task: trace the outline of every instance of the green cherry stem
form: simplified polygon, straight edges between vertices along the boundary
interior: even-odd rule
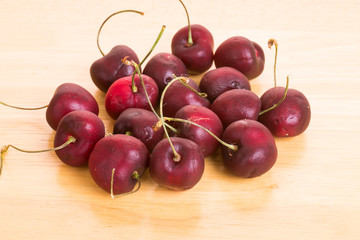
[[[225,146],[234,151],[236,151],[238,150],[238,146],[231,144],[227,143],[222,140],[209,130],[201,125],[196,123],[189,120],[177,118],[164,117],[164,120],[167,121],[172,121],[181,122],[189,124],[191,124],[200,128],[204,130],[217,140],[220,143]]]
[[[41,150],[37,150],[33,151],[31,150],[27,150],[21,149],[15,146],[11,145],[6,145],[1,149],[0,160],[0,176],[3,168],[4,157],[10,147],[11,147],[21,152],[28,153],[40,153],[44,152],[53,151],[59,150],[64,148],[70,144],[76,142],[76,138],[72,136],[70,136],[67,141],[63,144],[57,147],[49,149]]]
[[[181,83],[194,92],[201,97],[202,97],[206,98],[207,96],[207,94],[203,92],[199,92],[195,89],[189,85],[189,84],[182,81],[181,82]]]
[[[97,46],[99,50],[103,57],[104,56],[105,56],[104,52],[102,51],[99,43],[99,39],[100,33],[104,25],[109,19],[115,15],[122,13],[129,12],[137,13],[141,15],[144,15],[144,13],[140,11],[134,10],[121,10],[123,11],[118,11],[112,14],[104,20],[104,21],[101,25],[98,31],[97,38]]]
[[[133,92],[137,92],[138,90],[136,86],[135,85],[134,78],[136,73],[138,73],[139,75],[140,70],[139,70],[141,66],[150,55],[153,51],[161,38],[166,27],[167,26],[163,25],[160,32],[157,37],[153,45],[147,54],[142,60],[138,66],[134,64],[136,64],[136,63],[132,61],[133,64],[132,64],[135,68],[135,70],[133,74],[132,75],[132,88]],[[138,76],[141,78],[141,75]],[[125,62],[124,60],[123,62]]]
[[[165,134],[173,151],[174,155],[173,159],[175,162],[179,162],[181,158],[181,156],[177,153],[171,140],[167,130],[165,126],[165,124],[163,112],[163,102],[165,94],[170,85],[177,81],[188,82],[189,80],[188,78],[184,77],[177,77],[173,79],[165,86],[160,99],[160,118],[162,125],[164,129]]]
[[[183,7],[186,13],[188,24],[188,32],[189,30],[188,37],[188,41],[186,45],[187,46],[189,47],[193,45],[193,41],[192,36],[191,27],[189,15],[187,9],[185,5],[182,1],[183,0],[179,0]]]
[[[268,42],[268,47],[271,49],[272,46],[275,45],[275,53],[274,68],[274,85],[276,88],[277,83],[276,85],[276,68],[277,62],[278,46],[278,41],[275,39],[269,39]]]
[[[137,192],[140,188],[141,186],[140,177],[137,171],[134,171],[132,174],[132,178],[133,178],[137,181],[138,185],[137,188],[136,188],[129,192],[116,195],[114,195],[113,190],[114,180],[115,168],[112,169],[111,180],[111,190],[110,188],[111,194],[110,192],[112,199],[123,196]]]
[[[276,108],[277,107],[283,102],[287,95],[289,84],[289,76],[288,74],[287,79],[285,90],[283,97],[278,101],[280,102],[278,102],[271,107],[268,107],[270,108],[264,110],[259,113],[259,116]]]
[[[25,110],[38,110],[43,109],[48,107],[50,105],[47,105],[39,107],[33,107],[29,108],[25,107],[21,107],[10,105],[1,101],[0,100],[0,104],[1,104],[8,107],[16,109]]]

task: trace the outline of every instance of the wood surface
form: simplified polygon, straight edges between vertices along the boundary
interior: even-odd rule
[[[251,82],[252,89],[259,96],[272,86],[274,49],[267,49],[267,40],[274,37],[279,41],[278,84],[285,85],[286,75],[291,74],[290,87],[298,89],[306,95],[311,105],[312,119],[307,131],[298,137],[276,139],[279,155],[275,166],[263,176],[252,179],[237,178],[225,171],[219,154],[207,158],[204,176],[192,190],[176,192],[159,187],[150,177],[148,172],[142,177],[142,186],[138,193],[115,199],[96,186],[86,168],[71,168],[62,163],[53,152],[28,154],[9,148],[0,180],[0,239],[261,239],[360,239],[360,161],[359,152],[360,118],[360,0],[302,0],[298,1],[228,0],[205,0],[185,1],[193,22],[204,25],[213,33],[216,47],[227,38],[237,35],[246,37],[260,44],[265,51],[266,61],[264,72]],[[186,25],[186,17],[180,4],[177,0],[84,1],[1,0],[0,15],[0,101],[23,107],[43,106],[49,102],[56,87],[65,82],[77,83],[91,92],[100,104],[100,116],[106,125],[106,131],[111,132],[114,121],[109,118],[104,107],[104,94],[97,90],[89,75],[90,65],[101,56],[96,46],[96,34],[101,23],[113,12],[125,9],[137,9],[145,12],[144,17],[129,13],[113,17],[105,26],[99,41],[105,53],[117,44],[125,44],[134,49],[140,58],[144,57],[152,45],[163,23],[167,28],[154,52],[170,52],[171,38],[179,28]],[[0,106],[0,146],[11,144],[29,150],[46,149],[52,147],[55,132],[46,124],[45,110],[22,111]],[[193,76],[198,82],[202,76]]]

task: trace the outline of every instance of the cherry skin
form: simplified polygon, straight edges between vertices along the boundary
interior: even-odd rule
[[[105,129],[104,125],[102,121],[98,116],[91,112],[82,110],[78,110],[69,113],[63,117],[59,124],[55,134],[54,143],[54,148],[61,145],[68,140],[70,136],[74,137],[76,140],[75,142],[70,144],[64,148],[60,150],[54,151],[61,161],[68,165],[76,167],[87,165],[90,154],[94,147],[97,142],[105,136]]]
[[[234,68],[230,67],[221,67],[216,69],[211,70],[204,74],[200,82],[199,86],[201,90],[207,94],[209,101],[213,102],[218,96],[226,91],[233,89],[243,89],[252,90],[248,78],[240,72]]]
[[[145,145],[139,140],[132,136],[117,134],[118,135],[107,136],[99,141],[95,146],[89,158],[89,168],[91,176],[95,183],[106,192],[111,193],[111,188],[112,170],[115,168],[113,184],[113,194],[122,194],[131,191],[137,183],[137,179],[133,177],[135,170],[140,177],[147,168],[149,163],[149,153]]]
[[[221,145],[223,162],[226,169],[233,174],[240,177],[251,178],[259,176],[270,170],[276,162],[278,152],[274,139],[270,131],[263,125],[255,120],[243,119],[244,120],[235,121],[226,128],[223,135],[222,140],[228,143],[233,144],[238,146],[238,150],[234,151],[226,147]]]
[[[244,37],[239,36],[235,36],[230,38],[226,40],[216,49],[214,57],[215,65],[217,68],[225,66],[233,67],[241,72],[250,80],[255,78],[261,74],[264,68],[265,58],[264,53],[262,49],[257,43],[253,42],[248,39]]]
[[[77,84],[69,83],[62,84],[56,89],[52,98],[50,101],[46,111],[46,119],[49,125],[52,129],[56,130],[60,121],[64,116],[70,112],[78,110],[86,110],[92,112],[97,115],[99,114],[99,108],[97,102],[93,96],[85,89]]]
[[[151,153],[152,150],[159,141],[163,139],[164,133],[163,128],[159,128],[155,132],[154,127],[158,121],[157,116],[152,112],[148,110],[139,108],[128,108],[121,113],[115,123],[114,126],[113,134],[125,134],[127,133],[143,142]]]
[[[171,86],[169,86],[165,94],[163,107],[164,115],[168,117],[174,117],[177,111],[181,108],[187,105],[196,105],[203,106],[209,108],[211,104],[207,98],[200,96],[192,90],[179,81],[175,81]],[[189,85],[194,89],[199,92],[200,91],[199,87],[195,81],[189,78]]]
[[[263,124],[271,131],[274,136],[279,137],[286,137],[295,136],[300,134],[304,132],[307,128],[310,122],[311,116],[311,111],[309,102],[303,93],[295,89],[288,89],[287,94],[284,100],[275,108],[259,116],[259,121]],[[260,98],[261,102],[261,109],[263,110],[268,108],[280,101],[283,96],[285,91],[285,87],[273,87],[265,92]]]
[[[139,60],[135,52],[130,48],[124,45],[118,45],[113,47],[110,52],[94,62],[90,68],[90,74],[93,81],[96,86],[102,91],[106,93],[109,87],[118,79],[123,77],[132,75],[135,69],[132,65],[127,65],[122,62],[123,59],[126,58],[126,60],[133,61],[139,64]]]
[[[143,108],[149,110],[151,109],[150,105],[146,97],[146,94],[142,86],[140,78],[137,74],[134,78],[135,86],[139,89],[135,93],[132,88],[132,76],[123,77],[114,82],[112,86],[109,89],[105,96],[105,106],[106,110],[110,117],[116,120],[121,113],[123,111],[128,108]],[[142,74],[142,76],[148,96],[153,107],[157,103],[159,94],[158,92],[158,88],[155,82],[152,78]]]
[[[161,140],[155,147],[151,155],[150,160],[149,170],[151,178],[159,185],[174,190],[185,190],[194,187],[200,180],[204,171],[204,157],[198,145],[192,141],[184,138],[170,137],[171,140],[177,152],[181,157],[179,162],[174,161],[174,154],[172,149],[170,146],[168,139]]]
[[[217,137],[221,138],[223,131],[223,127],[221,121],[215,113],[209,109],[202,106],[191,105],[187,105],[182,108],[176,113],[175,118],[179,118],[183,119],[188,120],[201,126],[207,129],[217,136]],[[191,140],[197,143],[202,151],[204,157],[208,156],[215,152],[219,144],[219,142],[212,136],[204,130],[197,126],[188,123],[178,122],[174,122],[174,125],[177,130],[177,136]]]
[[[256,94],[251,91],[244,89],[234,89],[225,92],[218,96],[212,104],[211,110],[216,113],[221,120],[224,127],[229,126],[232,122],[243,119],[248,119],[257,120],[260,111],[261,105],[260,99]]]
[[[188,43],[189,30],[188,26],[181,28],[173,37],[171,44],[172,53],[176,56],[181,59],[187,68],[190,74],[199,74],[204,72],[212,66],[213,60],[214,42],[212,34],[205,27],[201,25],[196,24],[192,24],[191,27],[193,45],[189,46]]]
[[[165,86],[174,78],[173,75],[178,77],[183,76],[187,77],[188,73],[185,65],[179,58],[172,54],[168,53],[158,53],[150,59],[143,70],[143,74],[147,75],[154,79],[158,86],[160,94],[164,90]]]

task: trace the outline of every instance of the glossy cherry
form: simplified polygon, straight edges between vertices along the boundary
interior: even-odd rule
[[[226,128],[223,135],[222,140],[228,143],[238,146],[236,151],[230,149],[224,146],[221,146],[223,161],[225,167],[228,171],[237,176],[249,178],[260,176],[270,170],[276,162],[278,151],[273,137],[270,131],[263,125],[255,120],[243,119],[244,120],[235,121]]]
[[[193,90],[183,84],[182,82],[178,81],[174,82],[167,90],[164,97],[164,103],[163,108],[164,112],[164,116],[170,117],[174,117],[177,111],[181,108],[187,105],[197,105],[206,107],[210,109],[210,104],[209,100],[205,97],[201,96],[194,91],[201,92],[197,84],[194,80],[190,79],[188,85],[193,88]]]
[[[54,140],[54,147],[60,146],[68,140],[70,136],[76,139],[76,141],[63,148],[60,150],[56,150],[55,152],[59,159],[69,166],[73,166],[75,167],[87,165],[90,154],[94,147],[97,142],[104,137],[105,133],[105,128],[103,123],[101,119],[96,115],[94,113],[82,110],[78,110],[69,113],[62,118],[57,128]]]
[[[172,54],[178,57],[183,61],[187,68],[190,74],[199,74],[204,72],[209,69],[212,65],[213,61],[214,43],[213,37],[209,30],[203,26],[198,24],[190,24],[189,15],[187,10],[185,6],[181,0],[179,0],[183,6],[186,13],[188,22],[188,26],[181,28],[173,37],[171,44]]]
[[[126,12],[130,12],[142,15],[145,13],[139,11],[133,10],[123,10],[114,13],[107,17],[100,27],[97,36],[97,46],[102,56],[101,58],[97,60],[91,65],[90,70],[90,74],[93,81],[96,86],[102,91],[106,93],[109,87],[118,79],[127,76],[132,75],[135,70],[135,67],[131,65],[125,65],[123,62],[124,59],[135,62],[139,65],[139,60],[135,52],[129,47],[125,45],[118,45],[112,48],[110,52],[106,54],[103,52],[100,46],[99,39],[100,33],[105,23],[112,17],[118,14]]]
[[[266,91],[261,97],[261,107],[262,111],[270,108],[275,105],[277,105],[275,108],[260,115],[258,120],[266,126],[272,133],[275,137],[287,137],[299,135],[305,131],[310,123],[311,115],[311,111],[309,102],[304,94],[295,89],[288,89],[289,75],[287,78],[287,83],[286,88],[276,86],[276,67],[278,46],[278,42],[274,39],[270,39],[268,42],[269,49],[273,45],[275,45],[274,77],[274,87]]]
[[[118,79],[123,77],[132,75],[136,69],[133,66],[124,64],[122,61],[124,59],[131,61],[131,60],[139,64],[139,60],[135,52],[130,48],[124,45],[118,45],[113,47],[110,52],[101,58],[97,60],[91,65],[90,70],[90,74],[93,81],[96,86],[102,91],[106,93],[109,87]]]
[[[261,47],[257,43],[253,42],[248,39],[244,37],[239,36],[235,36],[226,40],[216,49],[214,57],[215,65],[217,68],[227,66],[232,67],[238,70],[244,74],[249,80],[253,79],[260,75],[263,71],[265,62],[265,58],[264,53]]]
[[[303,93],[295,89],[288,89],[287,94],[284,100],[275,108],[259,116],[258,121],[265,125],[272,133],[275,137],[286,137],[295,136],[300,134],[304,132],[307,128],[310,122],[311,116],[311,111],[309,102]],[[266,109],[276,104],[283,96],[285,91],[285,87],[273,87],[265,92],[260,98],[261,102],[261,110]]]
[[[51,128],[56,130],[60,121],[64,116],[70,112],[78,110],[84,110],[89,111],[97,115],[99,114],[99,108],[97,102],[93,96],[85,89],[77,84],[71,83],[63,83],[56,89],[52,98],[50,101],[46,111],[46,119]]]
[[[185,65],[179,58],[172,54],[168,53],[158,53],[150,59],[143,70],[143,74],[147,75],[154,79],[158,86],[160,94],[167,84],[174,78],[173,75],[178,76],[183,76],[187,77],[188,73]]]
[[[152,150],[159,141],[163,139],[164,135],[164,131],[162,127],[155,130],[154,127],[158,121],[158,117],[152,112],[145,109],[137,108],[128,108],[121,113],[116,121],[114,125],[113,134],[125,134],[130,135],[142,141],[148,149],[150,153]]]
[[[223,127],[221,121],[215,113],[206,107],[193,105],[187,105],[182,108],[176,113],[175,118],[184,119],[200,125],[210,131],[218,137],[221,138],[223,131]],[[174,122],[174,126],[177,130],[176,136],[183,138],[186,138],[195,142],[198,144],[204,156],[205,157],[215,152],[219,144],[217,140],[203,129],[197,126],[182,122]]]
[[[251,87],[249,81],[244,74],[234,68],[230,67],[221,67],[209,71],[203,75],[199,84],[201,91],[206,93],[209,100],[213,102],[218,96],[226,91],[233,89],[244,89],[251,90]]]
[[[151,155],[150,160],[149,170],[151,178],[158,184],[163,187],[175,190],[185,190],[194,187],[200,180],[204,171],[204,157],[198,145],[194,142],[190,140],[182,138],[172,137],[171,140],[177,152],[180,156],[180,161],[174,161],[174,154],[169,142],[168,139],[161,140],[155,147]]]
[[[226,127],[235,121],[243,119],[250,119],[255,120],[258,118],[261,106],[260,98],[253,92],[245,89],[234,89],[225,92],[218,96],[212,104],[211,106],[211,110],[216,113],[221,120],[224,127]]]
[[[105,106],[106,110],[110,117],[116,120],[121,113],[123,111],[128,108],[143,108],[149,110],[151,109],[150,105],[147,98],[142,84],[139,75],[135,75],[134,80],[135,85],[137,88],[136,92],[132,87],[132,76],[123,77],[114,82],[114,83],[109,89],[105,96]],[[142,74],[142,78],[144,82],[145,88],[149,97],[150,101],[152,105],[156,105],[158,98],[159,94],[157,85],[154,80],[150,77]]]
[[[95,146],[89,158],[89,170],[92,178],[96,184],[106,192],[116,194],[123,194],[131,191],[139,180],[138,178],[142,175],[147,168],[149,163],[149,153],[145,145],[139,140],[131,136],[120,134],[109,136],[107,136],[99,141]],[[113,185],[113,192],[111,188],[112,174],[114,168]]]

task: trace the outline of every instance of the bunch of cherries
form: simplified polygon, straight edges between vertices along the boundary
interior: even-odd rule
[[[144,13],[134,10],[126,10],[113,13],[104,21],[99,30],[97,40],[98,48],[103,56],[90,66],[90,75],[95,85],[105,93],[105,108],[110,117],[116,120],[112,134],[106,134],[104,124],[98,116],[99,108],[95,98],[85,89],[73,83],[66,83],[59,86],[49,104],[45,106],[47,123],[56,131],[53,149],[37,151],[27,151],[11,145],[5,145],[1,151],[1,172],[4,155],[10,147],[25,152],[38,152],[54,150],[61,161],[70,166],[88,166],[94,182],[113,197],[120,196],[137,191],[140,186],[140,178],[148,167],[151,178],[161,186],[176,190],[190,189],[200,181],[204,171],[204,158],[211,155],[220,147],[225,168],[236,176],[250,178],[260,176],[272,168],[276,161],[278,153],[274,137],[288,137],[298,135],[305,131],[309,124],[311,116],[309,103],[305,96],[297,90],[288,88],[288,80],[286,87],[276,87],[276,60],[278,43],[273,39],[268,40],[269,47],[275,45],[276,49],[274,69],[274,87],[268,90],[259,98],[251,89],[249,81],[259,76],[264,68],[264,53],[260,45],[244,37],[236,36],[226,40],[214,51],[214,42],[212,34],[202,25],[190,24],[188,12],[183,2],[179,0],[185,10],[188,20],[188,26],[180,29],[174,36],[171,43],[172,53],[158,53],[149,60],[141,72],[142,65],[154,49],[164,30],[163,26],[153,46],[145,58],[140,62],[135,52],[126,45],[118,45],[105,55],[99,45],[99,34],[106,21],[115,15],[123,12]],[[188,76],[204,73],[199,85]],[[216,68],[209,71],[214,61]]]

